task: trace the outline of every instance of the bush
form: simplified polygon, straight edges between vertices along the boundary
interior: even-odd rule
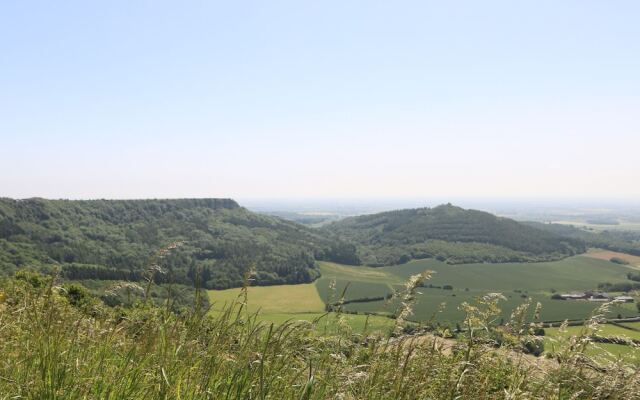
[[[524,353],[533,355],[537,357],[541,355],[544,351],[544,340],[537,338],[526,338],[521,341],[522,348]]]
[[[628,265],[629,263],[628,261],[623,259],[619,257],[612,257],[611,259],[610,257],[610,262],[623,265]]]
[[[545,336],[546,332],[545,332],[544,328],[540,327],[536,327],[535,329],[534,327],[533,335],[536,336]]]
[[[628,279],[633,281],[640,282],[640,273],[636,273],[630,272],[627,275],[627,277]]]
[[[67,284],[63,286],[61,292],[64,297],[68,300],[70,304],[76,307],[81,308],[86,307],[92,305],[95,301],[94,297],[91,294],[84,286],[77,284],[73,283],[71,284]]]

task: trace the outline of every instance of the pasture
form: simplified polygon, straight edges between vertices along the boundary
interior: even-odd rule
[[[318,331],[331,331],[337,328],[339,324],[344,324],[355,332],[360,333],[376,331],[388,331],[394,325],[394,321],[386,317],[348,314],[325,313],[325,303],[321,298],[314,282],[310,284],[265,286],[248,287],[246,309],[248,315],[256,314],[259,320],[280,325],[284,323],[304,321],[315,324]],[[208,290],[208,296],[212,306],[209,314],[216,315],[226,307],[235,306],[244,300],[240,287],[226,290]]]
[[[325,308],[324,303],[318,294],[314,283],[309,284],[260,286],[249,287],[247,295],[247,309],[250,313],[261,312],[265,314],[286,313],[291,313],[324,312]],[[214,309],[220,309],[225,305],[229,305],[237,301],[241,295],[241,288],[233,288],[235,289],[217,290],[209,290],[208,293],[210,302]]]

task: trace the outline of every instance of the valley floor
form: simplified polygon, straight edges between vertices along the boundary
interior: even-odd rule
[[[480,296],[495,292],[502,293],[506,299],[500,303],[502,312],[497,322],[508,320],[513,310],[522,303],[531,302],[529,319],[533,320],[533,311],[537,303],[541,304],[540,321],[585,320],[602,304],[585,300],[567,301],[550,299],[553,293],[593,290],[601,282],[625,282],[628,271],[639,270],[638,266],[611,263],[608,259],[621,254],[601,251],[592,251],[586,254],[552,262],[535,263],[478,264],[449,265],[432,259],[412,261],[402,265],[379,268],[352,266],[326,262],[320,262],[322,277],[312,284],[249,287],[247,293],[247,311],[256,313],[261,320],[278,324],[299,320],[315,322],[318,330],[332,330],[338,320],[358,333],[376,331],[388,332],[394,325],[392,317],[400,306],[400,299],[386,299],[395,291],[401,291],[410,276],[426,270],[432,271],[431,278],[419,290],[411,319],[419,323],[431,323],[452,329],[465,318],[460,306],[463,302],[472,303]],[[640,358],[640,352],[625,345],[600,343],[590,351],[611,359],[621,356],[633,362]],[[242,296],[240,288],[208,292],[214,313]],[[546,349],[558,348],[560,339],[579,332],[579,326],[562,333],[556,328],[547,328]],[[639,313],[634,302],[611,307],[607,318],[638,317]],[[640,332],[603,324],[601,336],[622,336],[632,339],[640,339]],[[337,303],[343,299],[342,310],[347,314],[326,313],[326,304]]]
[[[601,282],[617,283],[627,281],[626,274],[639,268],[633,265],[620,265],[602,259],[601,253],[595,252],[551,262],[535,263],[470,264],[450,265],[432,259],[416,260],[397,266],[378,268],[344,265],[325,262],[320,262],[321,278],[312,284],[253,287],[249,288],[248,310],[259,311],[267,318],[276,314],[280,320],[287,315],[316,314],[325,312],[325,304],[337,302],[344,296],[345,303],[343,309],[348,312],[363,314],[393,315],[399,305],[397,300],[388,301],[385,297],[402,288],[410,276],[427,270],[432,271],[431,277],[420,290],[412,318],[418,322],[435,321],[445,324],[453,324],[465,317],[459,306],[464,302],[471,302],[479,296],[495,292],[502,293],[507,299],[501,303],[502,318],[508,318],[514,308],[528,300],[534,305],[539,302],[542,306],[540,317],[542,321],[582,320],[601,304],[584,300],[574,301],[553,300],[550,295],[557,293],[592,290]],[[232,301],[239,295],[241,288],[208,292],[213,305]],[[609,317],[634,317],[639,315],[634,302],[612,307]],[[353,302],[349,301],[375,299],[380,300]]]

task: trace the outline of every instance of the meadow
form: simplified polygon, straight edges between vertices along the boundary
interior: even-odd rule
[[[361,333],[377,331],[388,332],[394,324],[393,320],[386,317],[372,315],[340,314],[326,312],[324,303],[315,284],[301,284],[297,285],[281,285],[248,287],[244,312],[256,315],[259,321],[280,325],[290,322],[305,321],[313,323],[319,332],[338,330],[337,325],[343,324],[351,329],[356,333]],[[244,301],[244,295],[241,288],[222,290],[209,290],[208,294],[211,307],[209,314],[216,317],[232,306]]]

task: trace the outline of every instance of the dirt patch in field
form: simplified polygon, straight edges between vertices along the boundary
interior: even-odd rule
[[[484,345],[480,345],[476,350],[482,352],[486,356],[502,359],[508,358],[512,363],[525,369],[539,377],[542,377],[544,373],[558,367],[558,362],[554,359],[548,358],[543,356],[537,357],[512,350],[504,348],[496,349],[492,347]],[[418,335],[407,338],[402,343],[407,346],[412,346],[417,344],[426,345],[446,356],[452,356],[453,348],[460,344],[454,339],[446,339],[428,333],[426,334]]]
[[[626,261],[635,266],[640,266],[640,256],[636,256],[607,250],[593,250],[584,255],[590,257],[609,261],[612,257],[617,257]]]

